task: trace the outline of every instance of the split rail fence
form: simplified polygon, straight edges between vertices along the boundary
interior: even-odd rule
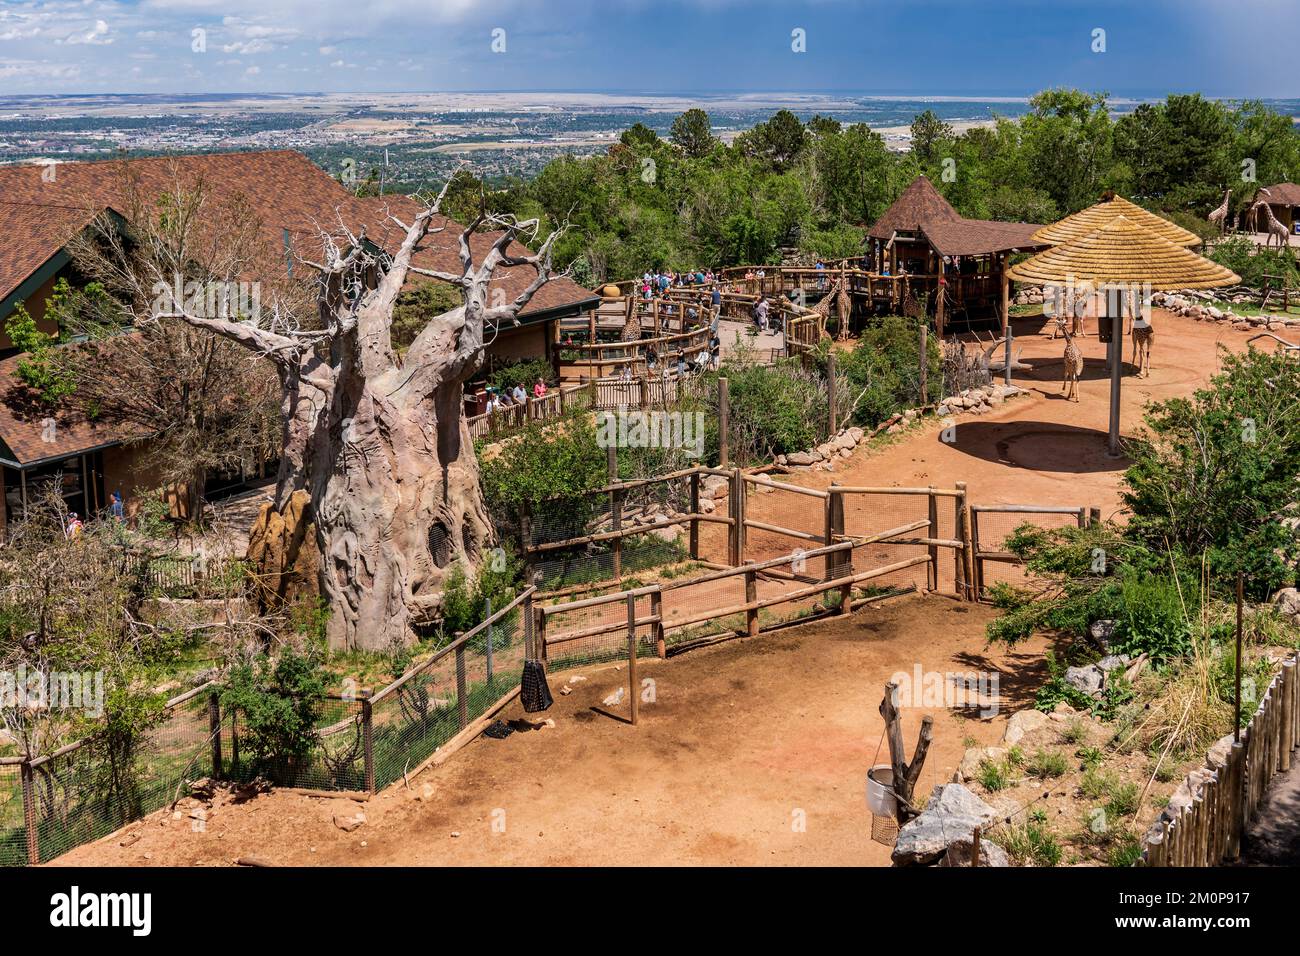
[[[131,771],[122,773],[123,753],[113,751],[103,736],[90,736],[39,757],[0,757],[0,865],[37,864],[103,837],[189,793],[186,784],[201,777],[245,781],[260,773],[282,786],[334,792],[375,792],[434,761],[450,745],[478,734],[481,718],[496,711],[517,693],[525,657],[531,657],[534,588],[529,589],[374,694],[361,690],[352,696],[330,695],[315,703],[316,745],[305,759],[268,766],[249,760],[247,734],[242,713],[222,706],[219,685],[209,682],[167,702],[165,718],[136,743],[129,758]]]
[[[1293,752],[1300,741],[1300,674],[1294,654],[1273,678],[1256,711],[1229,752],[1223,766],[1209,773],[1208,777],[1194,793],[1191,804],[1179,809],[1170,819],[1162,817],[1153,832],[1148,832],[1143,849],[1142,865],[1154,867],[1195,867],[1216,866],[1240,857],[1244,831],[1257,815],[1274,774],[1289,770],[1295,757]]]

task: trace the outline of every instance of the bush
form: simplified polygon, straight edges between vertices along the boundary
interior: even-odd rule
[[[788,454],[813,447],[828,437],[829,425],[826,387],[820,376],[791,364],[768,366],[742,363],[728,368],[730,423],[729,450],[736,463],[767,462],[782,454]],[[716,408],[716,389],[710,385],[705,388],[706,453],[710,461],[717,461],[720,445],[718,431],[719,419]]]
[[[502,390],[511,390],[517,385],[522,385],[531,395],[531,388],[538,378],[548,381],[554,378],[554,370],[549,362],[544,359],[538,358],[515,362],[498,367],[490,373],[487,379],[489,385]]]
[[[1262,287],[1265,275],[1282,276],[1289,287],[1300,285],[1300,276],[1294,256],[1289,249],[1269,249],[1257,247],[1254,242],[1244,236],[1232,236],[1218,243],[1209,257],[1242,277],[1242,284],[1257,288]]]
[[[326,692],[326,682],[318,654],[313,651],[300,652],[286,647],[275,661],[265,656],[233,666],[220,698],[223,710],[236,709],[240,712],[241,752],[250,754],[253,773],[264,773],[281,782],[292,780],[297,771],[306,765],[318,742],[315,727],[316,707]]]
[[[594,422],[587,415],[570,415],[561,421],[531,422],[521,431],[499,446],[496,453],[481,459],[482,480],[487,503],[496,515],[506,512],[515,513],[520,507],[553,498],[572,497],[603,486],[607,477],[607,459],[605,450],[597,446]]]
[[[845,356],[843,366],[855,400],[853,420],[862,427],[873,427],[894,413],[939,400],[943,397],[943,383],[941,353],[937,335],[929,336],[927,342],[927,396],[920,395],[920,362],[918,356],[920,319],[890,316],[864,330],[853,350]]]

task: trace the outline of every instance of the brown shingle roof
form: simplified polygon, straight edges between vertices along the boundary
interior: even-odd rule
[[[1032,238],[1034,232],[1042,227],[1038,224],[1016,223],[980,220],[960,219],[956,221],[944,221],[934,222],[926,226],[922,230],[932,246],[941,255],[978,255],[1016,250],[1027,251],[1043,248],[1047,245]]]
[[[1300,185],[1287,182],[1277,184],[1267,187],[1268,195],[1259,198],[1266,198],[1270,205],[1300,206]]]
[[[876,222],[868,233],[871,238],[886,240],[896,231],[918,232],[927,226],[940,222],[953,222],[961,219],[956,211],[925,176],[921,175],[914,179]]]
[[[362,199],[372,216],[367,236],[387,251],[396,252],[404,237],[404,232],[391,216],[408,225],[422,209],[420,203],[405,194]],[[414,258],[414,265],[433,271],[460,274],[463,270],[459,254],[459,239],[464,227],[447,217],[436,217],[426,238]],[[538,290],[521,315],[526,316],[597,300],[597,295],[564,276],[552,280]],[[497,269],[489,288],[491,294],[500,288],[508,303],[525,290],[536,274],[530,266]],[[476,263],[480,263],[501,232],[484,232],[471,235],[470,245]],[[516,241],[506,250],[513,255],[528,255],[531,251]],[[412,281],[421,281],[419,277],[412,277]]]
[[[89,421],[77,411],[64,407],[52,407],[39,399],[38,395],[26,386],[17,375],[17,367],[24,356],[12,356],[0,361],[0,437],[16,464],[27,466],[139,437],[138,432],[119,423]],[[53,427],[46,428],[47,420],[53,420]]]
[[[16,291],[23,282],[60,251],[73,236],[85,228],[102,209],[84,206],[38,205],[0,199],[0,260],[0,301]]]

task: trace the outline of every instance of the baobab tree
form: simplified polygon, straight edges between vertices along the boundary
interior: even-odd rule
[[[341,212],[333,229],[318,228],[322,257],[297,260],[311,269],[315,310],[296,307],[292,295],[273,295],[256,316],[215,316],[184,297],[166,296],[149,321],[180,321],[238,344],[274,365],[279,382],[282,450],[272,511],[297,518],[306,498],[320,556],[320,584],[330,610],[327,634],[332,648],[382,649],[413,640],[412,621],[437,613],[445,574],[457,560],[477,568],[496,543],[480,485],[479,469],[464,412],[463,384],[481,365],[486,334],[512,323],[541,287],[553,278],[552,249],[563,228],[552,231],[533,254],[513,244],[539,236],[539,222],[481,211],[459,234],[460,272],[441,272],[418,267],[412,260],[427,239],[448,227],[440,212],[447,188],[408,222],[387,216],[405,235],[391,258],[375,252],[363,228],[354,231]],[[392,341],[393,310],[407,278],[415,275],[449,283],[461,293],[462,305],[432,319],[401,356]],[[531,267],[535,276],[512,301],[488,286],[499,268]],[[149,252],[136,267],[137,283],[172,285],[167,258]],[[491,244],[476,263],[471,237],[488,232]]]

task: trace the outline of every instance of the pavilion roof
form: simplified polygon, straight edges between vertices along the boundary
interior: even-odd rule
[[[1089,235],[1121,216],[1153,233],[1181,246],[1197,245],[1203,240],[1198,236],[1120,196],[1111,196],[1098,203],[1035,232],[1035,238],[1045,243],[1055,245],[1070,243]]]

